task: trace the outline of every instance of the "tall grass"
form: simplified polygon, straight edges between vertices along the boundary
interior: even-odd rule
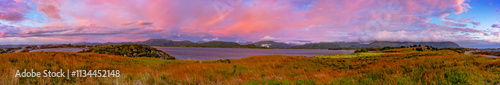
[[[44,52],[22,53],[9,53],[0,55],[0,75],[6,75],[0,77],[0,82],[7,84],[495,84],[500,81],[500,60],[483,56],[467,55],[448,50],[442,50],[438,51],[418,51],[398,52],[376,53],[365,53],[341,55],[345,57],[327,57],[323,58],[291,56],[276,55],[256,56],[239,59],[205,61],[183,60],[164,60],[155,58],[143,57],[126,57],[103,54],[89,53]],[[99,69],[120,70],[122,75],[117,78],[97,78],[93,77],[79,78],[22,78],[14,77],[15,71],[21,69],[34,69],[34,71],[67,69],[74,70],[95,70]]]

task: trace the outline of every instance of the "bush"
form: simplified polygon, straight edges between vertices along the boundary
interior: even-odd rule
[[[357,50],[353,53],[355,53],[368,52],[366,49],[360,49],[358,50]]]
[[[424,51],[423,48],[416,48],[416,51]]]

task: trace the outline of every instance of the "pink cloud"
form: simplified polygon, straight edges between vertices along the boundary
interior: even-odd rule
[[[59,9],[58,9],[53,5],[41,5],[43,6],[39,6],[38,11],[41,11],[45,13],[48,17],[56,19],[61,19],[61,16],[57,13],[59,13]]]
[[[447,12],[443,12],[435,14],[435,16],[440,17],[438,18],[443,18],[449,15],[451,13]]]
[[[61,19],[61,17],[59,13],[60,12],[59,8],[61,5],[67,3],[60,0],[34,0],[34,2],[37,2],[37,8],[38,8],[37,10],[42,12],[48,17],[54,19]]]
[[[462,19],[459,21],[464,22],[471,22],[471,19]]]
[[[444,21],[445,25],[454,26],[460,27],[464,27],[468,25],[464,24],[462,24],[449,21],[445,21],[445,23]]]
[[[13,21],[20,21],[25,20],[24,15],[24,14],[28,12],[28,7],[24,5],[25,4],[21,1],[3,0],[1,1],[0,2],[0,20]]]
[[[484,32],[479,30],[467,28],[453,28],[456,30],[465,32],[474,33],[484,33]]]
[[[154,23],[150,22],[139,21],[135,24],[138,25],[152,25]]]
[[[224,37],[238,37],[239,39],[254,40],[258,40],[267,36],[278,37],[284,40],[303,40],[305,39],[314,41],[329,40],[359,40],[360,37],[369,36],[371,40],[378,39],[393,39],[391,38],[382,38],[387,36],[372,37],[385,33],[418,34],[410,31],[416,29],[424,31],[440,31],[443,26],[439,27],[427,22],[434,17],[445,17],[451,14],[458,14],[467,11],[469,7],[465,0],[353,0],[319,0],[314,2],[305,0],[286,0],[282,1],[270,0],[253,0],[249,1],[227,0],[201,0],[197,1],[183,0],[157,0],[145,1],[131,0],[127,1],[119,0],[78,0],[74,1],[60,0],[35,0],[37,3],[38,11],[42,12],[48,17],[54,19],[68,19],[61,22],[55,21],[45,25],[49,27],[60,26],[67,28],[56,28],[66,30],[73,34],[64,34],[79,37],[87,37],[78,35],[84,35],[103,34],[104,32],[129,34],[134,35],[139,35],[145,38],[172,36],[171,34],[180,34],[192,36],[206,36],[223,38]],[[140,28],[145,30],[136,30],[132,32],[113,32],[110,30],[138,29]],[[434,38],[429,38],[426,40],[437,40],[444,37],[436,32]],[[449,22],[445,25],[464,27],[464,24]],[[103,35],[102,41],[108,36],[118,37],[111,35]],[[102,27],[92,27],[87,25],[92,24]],[[418,35],[413,35],[405,37],[415,37]],[[153,21],[155,26],[143,26],[146,25],[153,25]],[[302,5],[310,5],[310,7],[305,7]]]
[[[480,26],[480,22],[471,22],[472,24],[476,26]]]

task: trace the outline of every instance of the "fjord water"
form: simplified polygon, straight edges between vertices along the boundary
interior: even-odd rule
[[[284,55],[303,56],[307,56],[309,57],[321,55],[342,54],[349,54],[354,52],[354,50],[338,50],[316,49],[260,49],[238,48],[208,48],[188,47],[154,47],[167,53],[181,60],[207,60],[228,59],[238,59],[246,57],[261,55]]]

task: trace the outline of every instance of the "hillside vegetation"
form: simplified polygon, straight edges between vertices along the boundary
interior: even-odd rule
[[[149,40],[141,42],[137,42],[137,43],[146,45],[157,46],[161,46],[178,47],[209,47],[226,48],[262,48],[264,47],[259,47],[252,44],[246,45],[241,45],[237,43],[233,42],[215,41],[206,42],[200,43],[196,43],[189,41],[186,40],[182,41],[175,41],[164,39],[149,39]]]
[[[125,57],[112,55],[91,53],[40,52],[24,53],[12,53],[0,54],[0,75],[5,75],[0,77],[0,82],[7,84],[310,84],[328,84],[333,85],[356,84],[435,84],[439,85],[446,84],[471,84],[475,85],[496,84],[500,81],[500,59],[471,55],[462,54],[451,50],[430,50],[424,49],[418,51],[413,48],[401,48],[391,49],[383,52],[350,54],[340,55],[329,55],[313,57],[288,56],[278,55],[253,56],[241,59],[203,61],[183,60],[167,60],[145,57]],[[33,69],[37,71],[48,69],[52,70],[67,69],[73,70],[77,69],[90,70],[104,69],[115,70],[120,70],[122,76],[115,78],[99,78],[91,77],[79,78],[71,77],[70,79],[62,78],[21,78],[13,77],[16,69]]]
[[[379,41],[375,41],[368,44],[362,44],[358,42],[327,42],[311,43],[307,43],[303,45],[299,45],[272,41],[261,41],[253,43],[249,43],[241,44],[235,42],[217,41],[202,42],[196,43],[187,40],[181,41],[176,41],[164,39],[149,39],[149,40],[137,42],[132,42],[110,43],[100,43],[100,44],[104,44],[109,45],[137,43],[147,45],[156,46],[160,46],[183,47],[206,47],[229,48],[278,48],[283,49],[281,48],[302,49],[345,49],[368,48],[373,48],[394,47],[406,46],[407,47],[417,45],[427,46],[431,46],[439,48],[462,48],[458,44],[451,42],[447,41],[441,42],[401,42]],[[76,43],[79,45],[83,44],[90,45],[95,45],[99,43],[89,43],[82,42],[84,43]]]
[[[118,45],[100,45],[94,46],[80,52],[84,53],[89,52],[103,54],[108,54],[121,56],[130,57],[152,57],[156,58],[172,60],[176,59],[176,58],[162,51],[152,47],[146,45],[136,44],[120,44]]]

